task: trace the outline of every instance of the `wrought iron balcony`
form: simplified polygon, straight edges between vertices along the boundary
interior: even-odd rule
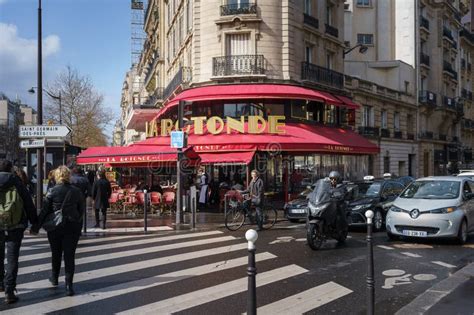
[[[451,30],[443,26],[443,36],[446,37],[452,41],[453,40],[455,39],[453,38]]]
[[[390,137],[390,133],[389,129],[381,128],[383,129],[380,129],[381,138],[382,137],[388,138]]]
[[[399,139],[403,139],[403,132],[401,131],[394,131],[394,138]]]
[[[188,67],[180,67],[178,71],[173,78],[166,87],[163,92],[163,99],[165,100],[182,84],[191,82],[192,78],[192,68]]]
[[[443,96],[443,105],[448,108],[451,109],[455,110],[456,104],[454,98],[446,97],[448,96]]]
[[[303,14],[304,18],[304,24],[306,24],[314,28],[318,29],[319,27],[319,20],[316,18],[308,14],[305,13]]]
[[[420,92],[419,101],[420,103],[432,106],[433,107],[435,107],[437,104],[437,94],[430,91],[425,90]]]
[[[328,24],[325,24],[325,33],[326,33],[334,37],[338,38],[338,29]]]
[[[423,64],[429,66],[430,66],[430,56],[423,53],[420,53],[420,60],[421,64]]]
[[[302,66],[301,79],[323,84],[334,87],[339,89],[343,89],[344,85],[344,76],[342,73],[326,68],[313,64],[306,62],[302,62]]]
[[[422,139],[433,139],[433,132],[429,131],[422,131],[419,136]]]
[[[213,76],[221,76],[244,75],[265,75],[265,60],[263,55],[235,55],[231,56],[213,57]]]
[[[471,63],[468,62],[467,65],[467,70],[470,71],[471,71]]]
[[[460,36],[465,38],[467,40],[472,43],[474,43],[474,34],[470,32],[470,31],[465,28],[462,28],[460,32]]]
[[[457,79],[457,73],[453,68],[451,64],[447,61],[444,60],[443,63],[443,71],[445,71],[449,73],[453,78]]]
[[[473,95],[472,91],[467,91],[466,98],[469,100],[473,100]]]
[[[461,58],[461,69],[466,69],[466,60],[463,58]]]
[[[462,97],[466,99],[467,99],[467,91],[464,87],[461,91],[461,97]]]
[[[439,140],[442,141],[447,141],[447,135],[443,134],[439,134],[438,137]]]
[[[379,129],[380,128],[376,127],[361,126],[358,128],[359,134],[370,137],[378,137],[379,135]]]
[[[429,30],[429,20],[422,16],[420,16],[420,27],[422,27],[428,30]]]
[[[244,14],[257,14],[257,5],[254,3],[245,2],[241,2],[241,3],[222,5],[221,5],[220,9],[221,16],[235,15]]]
[[[156,103],[159,101],[164,99],[163,94],[164,96],[164,89],[162,88],[156,88],[154,92],[150,95],[143,105],[142,107],[155,107]]]
[[[407,133],[407,139],[410,140],[414,140],[415,139],[415,135],[412,133]]]

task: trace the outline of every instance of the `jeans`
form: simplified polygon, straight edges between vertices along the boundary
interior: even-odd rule
[[[72,281],[75,269],[75,254],[81,231],[81,224],[69,223],[64,226],[48,233],[48,238],[52,254],[52,277],[57,278],[60,272],[63,253],[64,253],[65,272],[66,282],[67,283]]]
[[[0,279],[3,283],[5,287],[5,292],[13,292],[16,287],[16,280],[18,272],[18,264],[20,248],[24,233],[24,229],[22,228],[6,231],[0,230]],[[5,246],[7,251],[7,262],[6,271],[4,266],[5,252]]]

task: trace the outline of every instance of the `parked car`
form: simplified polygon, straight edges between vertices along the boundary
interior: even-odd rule
[[[301,220],[306,220],[307,214],[308,202],[307,198],[309,194],[314,190],[313,186],[307,186],[307,188],[302,192],[294,199],[288,202],[284,206],[284,213],[286,218],[291,222],[297,222]]]
[[[472,179],[474,179],[474,170],[461,170],[459,174],[456,175],[459,177],[466,177]]]
[[[383,229],[386,215],[389,208],[398,195],[403,191],[404,187],[402,183],[396,180],[390,179],[375,179],[373,180],[366,180],[354,183],[352,195],[353,200],[348,204],[348,210],[351,211],[351,219],[350,226],[366,226],[366,221],[365,212],[371,209],[374,213],[373,224],[376,231]]]
[[[418,179],[405,189],[394,202],[388,213],[386,223],[387,236],[392,239],[401,236],[431,238],[456,238],[461,245],[466,242],[468,234],[474,231],[474,181],[466,177],[458,176],[442,176],[438,177],[429,177]]]

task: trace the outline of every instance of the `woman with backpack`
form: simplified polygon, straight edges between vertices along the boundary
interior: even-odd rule
[[[64,252],[66,292],[68,296],[74,295],[73,284],[73,279],[75,267],[75,254],[81,231],[83,214],[85,210],[85,200],[84,196],[79,189],[70,183],[71,172],[66,166],[60,166],[54,172],[54,177],[56,184],[46,195],[41,212],[39,216],[39,221],[42,227],[48,231],[48,238],[52,254],[52,273],[49,280],[53,286],[58,286],[58,279],[61,267],[61,261]]]

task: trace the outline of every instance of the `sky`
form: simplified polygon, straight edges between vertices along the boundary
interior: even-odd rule
[[[65,71],[68,65],[78,71],[80,75],[90,78],[96,90],[104,96],[104,105],[113,111],[115,118],[107,129],[106,134],[111,137],[114,121],[120,117],[120,109],[121,91],[124,78],[131,65],[131,17],[130,0],[42,0],[43,74],[43,88],[53,83],[58,74]],[[37,47],[38,25],[38,0],[0,0],[0,91],[13,100],[19,97],[23,103],[36,108],[36,94],[29,94],[28,89],[37,86]],[[43,105],[48,96],[43,93]]]

